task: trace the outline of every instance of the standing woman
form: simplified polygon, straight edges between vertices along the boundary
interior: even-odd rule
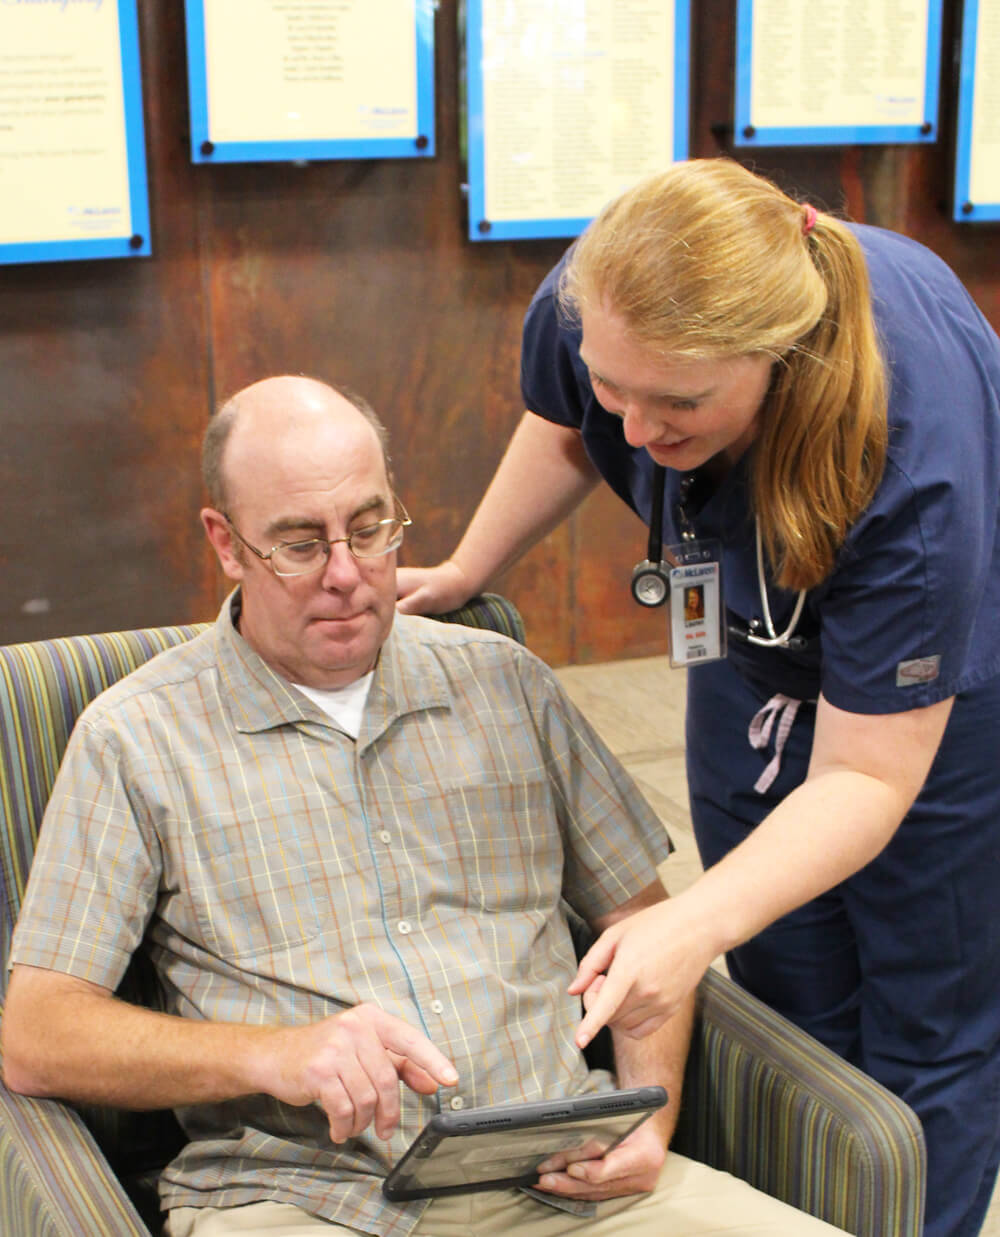
[[[681,895],[606,931],[585,959],[573,989],[586,995],[582,1040],[607,1021],[641,1036],[661,1023],[723,950],[735,979],[908,1101],[922,1118],[929,1151],[927,1237],[975,1235],[988,1205],[1000,1156],[1000,494],[1000,342],[952,272],[928,250],[901,236],[817,213],[731,161],[680,163],[612,202],[541,285],[527,313],[521,363],[526,413],[460,547],[444,565],[401,571],[401,610],[446,610],[482,588],[569,513],[602,477],[647,523],[662,518],[662,544],[721,564],[721,655],[688,673],[687,754],[692,816],[706,874]],[[657,474],[666,487],[661,517],[653,495]]]

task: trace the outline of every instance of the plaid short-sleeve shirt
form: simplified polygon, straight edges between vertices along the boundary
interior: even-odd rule
[[[357,741],[257,657],[232,626],[230,597],[212,630],[155,658],[106,692],[80,717],[48,807],[13,948],[13,961],[66,972],[114,990],[138,947],[148,950],[165,987],[169,1011],[186,1017],[266,1025],[306,1023],[367,1000],[421,1028],[457,1066],[459,1083],[428,1099],[402,1088],[402,1120],[388,1144],[369,1133],[342,1146],[331,1145],[320,1109],[290,1107],[264,1095],[184,1109],[178,1115],[192,1141],[167,1169],[160,1184],[164,1206],[233,1206],[265,1199],[290,1202],[338,1223],[379,1234],[407,1234],[419,1220],[423,1203],[392,1204],[381,1196],[382,1178],[438,1105],[458,1107],[555,1097],[609,1085],[607,1076],[591,1076],[573,1041],[581,1007],[565,990],[576,965],[561,898],[589,920],[618,906],[646,886],[671,847],[662,826],[620,766],[564,695],[552,673],[527,650],[495,634],[399,615],[380,655]]]

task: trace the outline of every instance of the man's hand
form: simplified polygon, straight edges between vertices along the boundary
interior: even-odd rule
[[[666,1157],[664,1140],[654,1121],[647,1120],[603,1158],[577,1160],[561,1171],[560,1157],[554,1156],[545,1162],[536,1188],[566,1197],[596,1201],[649,1192],[654,1189]]]
[[[328,1117],[331,1139],[338,1143],[358,1135],[374,1121],[377,1135],[387,1139],[399,1120],[399,1082],[424,1095],[458,1082],[456,1067],[417,1028],[371,1004],[361,1004],[312,1024],[286,1027],[214,1022],[168,1015],[118,1000],[110,990],[75,977],[20,964],[13,968],[3,1020],[4,1080],[17,1093],[138,1109],[159,1109],[220,1102],[262,1092],[295,1106],[319,1105]]]
[[[384,1139],[390,1137],[400,1117],[399,1081],[422,1094],[432,1094],[439,1085],[454,1085],[459,1079],[454,1066],[419,1030],[371,1004],[361,1004],[310,1025],[276,1029],[259,1044],[259,1089],[297,1107],[317,1103],[328,1117],[331,1141],[339,1143],[357,1136],[374,1121],[376,1135]]]

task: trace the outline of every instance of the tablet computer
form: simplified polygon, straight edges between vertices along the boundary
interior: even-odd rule
[[[667,1101],[667,1091],[656,1085],[550,1101],[530,1102],[445,1112],[434,1115],[383,1183],[383,1194],[396,1201],[537,1184],[538,1165],[559,1156],[560,1168],[575,1160],[601,1157]]]

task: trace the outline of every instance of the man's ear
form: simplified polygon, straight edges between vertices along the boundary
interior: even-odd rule
[[[228,522],[223,514],[215,509],[207,507],[201,510],[200,517],[209,540],[219,559],[222,568],[226,576],[237,581],[243,580],[244,567],[238,552],[236,539]]]

